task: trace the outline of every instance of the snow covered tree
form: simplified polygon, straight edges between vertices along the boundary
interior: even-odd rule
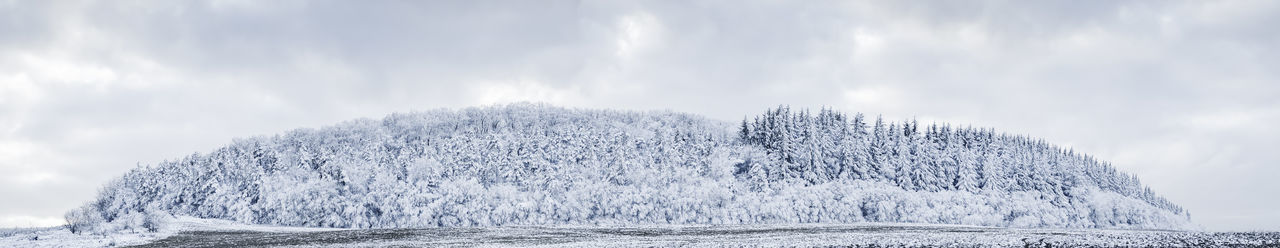
[[[272,225],[363,228],[617,223],[656,224],[700,223],[710,224],[893,221],[1008,226],[1151,228],[1179,228],[1186,224],[1186,212],[1141,184],[1136,178],[1094,158],[1031,138],[943,124],[922,129],[915,120],[888,124],[880,117],[869,127],[861,114],[848,115],[825,108],[815,113],[780,106],[736,124],[681,113],[570,109],[531,104],[511,105],[390,115],[380,120],[355,120],[317,129],[299,129],[279,135],[241,139],[211,152],[136,168],[104,186],[97,198],[65,215],[74,231],[95,233],[124,230],[152,230],[169,216],[191,216]]]

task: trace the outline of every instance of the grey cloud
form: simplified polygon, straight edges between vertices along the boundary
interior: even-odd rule
[[[31,196],[32,191],[68,196],[33,199],[30,204],[4,206],[0,215],[48,216],[81,203],[99,184],[131,167],[211,149],[236,137],[273,134],[297,127],[313,127],[359,117],[378,117],[390,112],[474,105],[490,85],[508,94],[531,94],[534,101],[555,95],[566,106],[685,110],[731,121],[780,103],[809,107],[829,106],[899,119],[914,117],[987,127],[1040,137],[1094,154],[1140,176],[1158,191],[1191,209],[1198,220],[1214,229],[1279,228],[1280,217],[1266,211],[1277,203],[1251,195],[1274,195],[1279,187],[1261,175],[1275,175],[1280,158],[1269,153],[1280,136],[1262,124],[1280,120],[1276,69],[1280,31],[1269,26],[1280,21],[1280,4],[1264,1],[1212,2],[1143,1],[805,2],[673,1],[619,2],[565,1],[351,2],[339,1],[149,1],[129,2],[30,1],[0,3],[0,81],[0,91],[17,87],[14,75],[27,74],[43,97],[0,107],[0,128],[20,127],[0,140],[39,151],[13,158],[0,157],[0,172],[51,172],[64,177],[35,184],[0,182],[2,198]],[[105,82],[86,83],[74,76],[81,67],[104,68],[115,75]],[[38,65],[21,56],[32,56],[64,64]],[[70,70],[41,72],[37,68],[71,66]]]

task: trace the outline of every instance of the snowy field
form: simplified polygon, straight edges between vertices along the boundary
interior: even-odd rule
[[[140,232],[117,233],[110,235],[89,235],[73,234],[66,227],[10,229],[0,229],[0,247],[126,247],[147,244],[154,241],[172,237],[177,237],[191,233],[206,232],[239,232],[300,234],[310,232],[340,231],[344,229],[282,227],[253,225],[249,225],[223,220],[215,220],[186,217],[179,217],[161,227],[160,231],[152,233]],[[197,247],[214,247],[209,245],[192,244]]]
[[[1,234],[0,247],[325,247],[684,247],[1234,247],[1280,247],[1280,232],[1213,233],[1146,230],[1014,229],[948,225],[885,224],[827,225],[682,226],[614,227],[520,227],[397,229],[334,229],[278,227],[245,225],[223,221],[182,218],[157,233],[132,233],[107,236],[77,235],[60,228],[19,230]]]

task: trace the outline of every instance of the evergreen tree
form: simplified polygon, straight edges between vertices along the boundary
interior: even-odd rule
[[[879,117],[869,128],[859,113],[850,118],[831,109],[793,111],[784,105],[739,123],[737,133],[728,130],[735,125],[686,114],[567,109],[536,105],[518,105],[391,115],[381,120],[357,120],[318,129],[302,129],[275,136],[237,140],[227,147],[149,166],[140,166],[105,185],[96,199],[66,214],[69,225],[75,232],[102,232],[126,229],[149,231],[169,216],[180,215],[273,225],[364,228],[622,223],[653,224],[725,224],[884,221],[1046,227],[1181,228],[1188,213],[1140,183],[1138,179],[1092,157],[1036,139],[997,133],[992,130],[933,125],[923,130],[915,120],[888,124]]]

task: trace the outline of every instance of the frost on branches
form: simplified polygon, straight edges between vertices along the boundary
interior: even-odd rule
[[[1003,134],[991,130],[932,125],[925,128],[914,122],[886,123],[878,118],[871,125],[859,114],[851,116],[824,109],[815,114],[781,107],[735,125],[682,113],[570,109],[530,104],[514,105],[391,115],[380,120],[361,119],[319,129],[300,129],[281,135],[238,140],[221,149],[135,169],[105,186],[96,199],[66,215],[72,231],[98,233],[126,230],[153,230],[173,215],[232,220],[245,223],[294,226],[372,228],[577,224],[601,225],[904,222],[1024,227],[1123,228],[1185,229],[1189,214],[1104,162],[1030,138]]]

